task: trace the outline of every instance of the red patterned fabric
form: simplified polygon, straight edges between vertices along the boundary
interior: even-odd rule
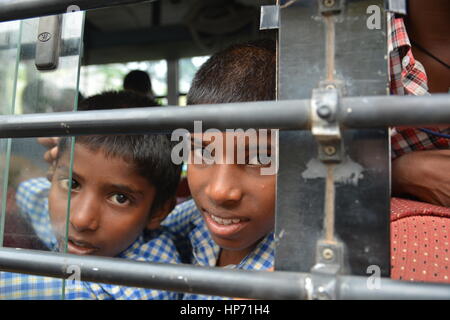
[[[391,94],[400,95],[428,95],[427,76],[424,68],[422,64],[414,58],[404,22],[403,17],[388,12],[388,41],[389,63],[390,88]],[[391,134],[392,156],[394,159],[406,153],[416,150],[441,149],[447,149],[450,147],[449,140],[444,138],[440,138],[434,135],[425,133],[413,128],[396,128]],[[445,128],[427,128],[440,133],[445,133],[449,132],[449,127]]]
[[[398,280],[450,283],[450,208],[442,207],[415,201],[397,198],[391,198],[391,278]]]
[[[400,130],[396,129],[395,133],[391,136],[392,154],[394,158],[398,157],[406,153],[413,151],[419,151],[435,149],[449,149],[449,139],[444,138],[434,135],[423,132],[413,128],[406,128]],[[436,132],[448,134],[450,132],[449,128],[444,129],[440,130],[437,128],[428,128],[427,128]]]
[[[427,78],[425,70],[422,64],[414,58],[404,22],[403,17],[392,14],[388,14],[388,48],[389,56],[390,86],[391,94],[400,95],[427,95],[428,93]]]

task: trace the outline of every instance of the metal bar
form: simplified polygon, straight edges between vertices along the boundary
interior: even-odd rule
[[[188,108],[180,107],[161,107],[73,112],[38,114],[30,114],[18,116],[0,116],[0,137],[18,137],[57,136],[92,134],[114,134],[156,132],[170,132],[174,129],[183,128],[190,130],[194,129],[194,121],[201,120],[203,129],[212,128],[223,129],[236,127],[244,129],[249,128],[269,128],[273,126],[284,129],[302,127],[307,127],[307,123],[302,123],[302,119],[308,120],[308,100],[303,101],[285,101],[277,103],[278,107],[283,108],[283,113],[273,108],[273,104],[269,102],[263,103],[258,102],[229,104],[217,106],[205,105],[192,106]]]
[[[155,1],[156,0],[2,0],[0,3],[0,22],[51,15],[60,14],[72,11],[87,10],[113,6]]]
[[[171,59],[167,60],[167,85],[168,91],[167,96],[169,106],[170,105],[179,105],[179,63],[178,59]]]
[[[255,271],[234,270],[219,268],[205,268],[196,266],[140,262],[123,259],[73,255],[40,251],[5,248],[0,248],[0,270],[11,272],[18,272],[60,278],[68,278],[74,270],[79,270],[80,280],[95,282],[182,292],[188,292],[201,294],[260,299],[306,299],[306,292],[304,283],[305,275],[296,273],[270,273],[266,271]]]
[[[435,94],[437,95],[423,96],[419,97],[413,96],[396,97],[392,96],[382,96],[346,98],[341,111],[341,123],[348,128],[373,128],[377,127],[407,125],[416,126],[420,126],[433,123],[438,124],[450,124],[450,94]]]
[[[310,100],[285,100],[281,101],[236,103],[217,105],[197,105],[186,108],[174,107],[133,108],[129,109],[18,115],[10,115],[0,116],[0,138],[82,135],[95,134],[123,134],[157,132],[169,132],[178,128],[194,129],[194,121],[202,121],[202,129],[215,128],[221,130],[229,128],[276,128],[284,130],[304,130],[310,129]],[[420,97],[407,97],[389,96],[346,98],[342,99],[342,107],[338,117],[342,126],[346,128],[372,128],[403,125],[417,125],[446,124],[450,123],[450,95],[444,94]]]
[[[368,278],[364,277],[348,276],[341,276],[339,279],[338,299],[343,300],[399,300],[414,300],[418,299],[425,300],[448,300],[450,295],[450,285],[448,284],[417,283],[405,281],[397,281],[386,278],[380,278],[380,280],[378,288],[374,286],[370,289],[368,289]]]
[[[303,273],[233,270],[221,268],[201,267],[196,266],[139,262],[115,258],[84,256],[39,251],[8,248],[0,248],[0,271],[15,272],[60,278],[68,278],[77,266],[81,281],[87,281],[145,288],[212,295],[261,299],[307,299],[310,295],[308,284],[311,279],[309,274]],[[446,284],[416,283],[390,280],[382,278],[380,282],[379,288],[368,289],[366,277],[341,276],[337,277],[337,299],[450,299],[450,286]]]

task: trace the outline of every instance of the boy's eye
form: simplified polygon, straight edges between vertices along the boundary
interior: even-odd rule
[[[71,189],[72,190],[79,190],[80,186],[80,185],[77,181],[73,179],[71,181],[71,185],[69,179],[62,179],[58,181],[60,186],[63,190],[69,190],[69,186]]]
[[[127,196],[123,194],[117,193],[112,196],[111,199],[114,203],[122,205],[128,203],[130,200]]]

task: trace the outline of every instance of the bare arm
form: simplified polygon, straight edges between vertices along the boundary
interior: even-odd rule
[[[422,201],[441,206],[450,207],[450,150],[430,150],[428,151],[418,151],[409,153],[400,157],[393,161],[392,166],[392,187],[393,195],[400,196],[412,196],[417,198]]]

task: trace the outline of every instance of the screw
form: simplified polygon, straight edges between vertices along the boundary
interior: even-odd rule
[[[323,5],[326,7],[330,8],[334,6],[335,6],[335,0],[323,0]]]
[[[333,249],[332,251],[330,248],[326,248],[322,251],[322,255],[324,259],[329,260],[333,259],[334,255]]]
[[[332,112],[331,111],[330,107],[326,105],[322,105],[317,109],[317,113],[321,118],[326,119],[330,117]]]
[[[336,154],[336,148],[333,146],[325,146],[323,149],[324,153],[329,156],[331,156],[335,154]]]

